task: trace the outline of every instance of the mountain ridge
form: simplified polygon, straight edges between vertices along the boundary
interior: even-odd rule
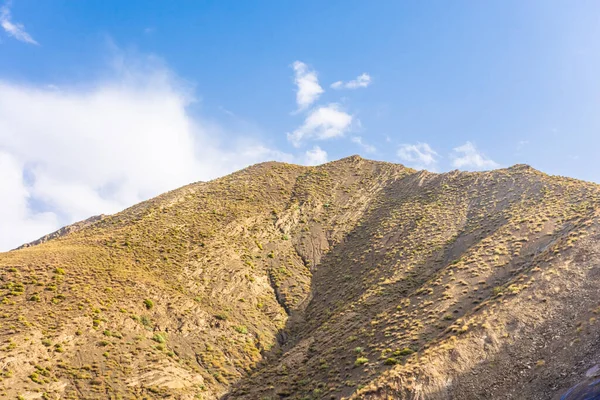
[[[52,239],[63,236],[75,230],[79,230],[104,218],[106,214],[99,214],[64,226],[55,231],[45,235],[35,240],[26,243],[14,249],[16,250],[37,245]],[[476,171],[473,173],[483,173],[491,171],[508,170],[529,170],[544,173],[527,164],[518,163],[505,168],[501,168],[485,171]],[[343,162],[346,160],[354,161],[355,160],[363,160],[373,162],[385,163],[386,162],[366,159],[358,154],[354,154],[343,158],[325,163],[320,165]],[[458,169],[442,173],[429,171],[425,169],[413,170],[418,173],[419,172],[433,174],[458,173],[465,172]],[[271,165],[278,164],[285,165],[289,163],[272,160],[255,164],[254,166],[263,165]],[[399,163],[388,163],[406,168],[411,168]],[[187,186],[202,183],[204,181],[200,181],[186,185]],[[173,192],[181,188],[172,190]]]

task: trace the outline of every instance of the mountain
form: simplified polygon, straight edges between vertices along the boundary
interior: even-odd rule
[[[314,168],[271,162],[259,164],[219,179],[188,185],[115,214],[85,221],[17,250],[0,254],[0,343],[0,393],[7,398],[40,399],[172,398],[177,399],[550,399],[581,380],[587,370],[600,360],[600,235],[599,231],[600,185],[544,174],[524,165],[488,172],[453,172],[437,174],[352,156]]]

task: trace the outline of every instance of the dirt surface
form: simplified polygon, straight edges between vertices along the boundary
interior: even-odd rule
[[[279,399],[552,399],[581,380],[587,370],[600,361],[600,240],[599,222],[600,188],[595,184],[547,175],[523,165],[490,172],[435,174],[353,156],[314,168],[278,163],[262,163],[211,182],[191,184],[116,214],[75,224],[17,251],[0,254],[0,341],[0,394],[9,398],[38,399],[70,398]]]

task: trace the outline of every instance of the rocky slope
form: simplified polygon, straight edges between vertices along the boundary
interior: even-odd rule
[[[477,399],[481,398],[550,399],[576,382],[600,358],[600,305],[599,186],[562,177],[551,177],[523,165],[490,172],[435,174],[353,156],[315,168],[277,163],[263,163],[213,181],[189,185],[111,216],[81,224],[31,246],[0,255],[0,341],[1,395],[23,398],[330,399]]]

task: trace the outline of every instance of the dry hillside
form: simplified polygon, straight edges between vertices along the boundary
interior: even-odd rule
[[[435,174],[353,156],[314,168],[278,163],[263,163],[210,182],[189,185],[110,216],[92,219],[62,230],[19,250],[0,254],[1,303],[0,308],[0,395],[10,399],[131,399],[135,398],[212,399],[550,399],[580,379],[585,370],[600,360],[600,187],[591,183],[546,175],[524,165],[488,172]]]

